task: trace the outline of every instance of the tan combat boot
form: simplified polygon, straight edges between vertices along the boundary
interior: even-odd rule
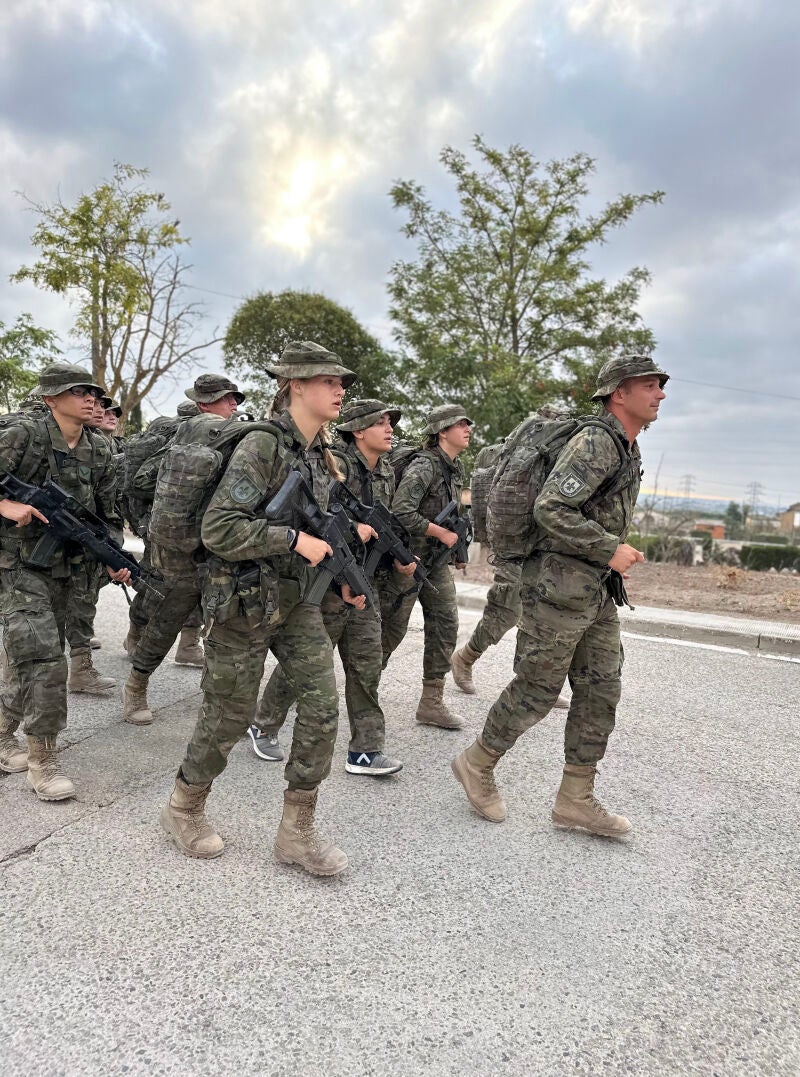
[[[564,768],[562,780],[551,816],[553,823],[559,826],[570,828],[580,828],[601,836],[616,837],[628,834],[632,829],[632,825],[628,819],[623,816],[610,814],[597,799],[594,794],[595,767],[591,765],[574,765],[567,764]]]
[[[210,783],[207,787],[187,785],[182,779],[178,778],[168,802],[162,809],[160,816],[161,825],[174,843],[182,852],[191,857],[209,859],[218,857],[224,851],[224,842],[208,821],[204,812],[205,803],[211,788]]]
[[[417,722],[453,730],[461,729],[464,725],[464,720],[459,716],[451,712],[443,701],[444,679],[437,680],[423,680],[423,690],[415,716]]]
[[[451,768],[457,780],[462,784],[470,802],[483,817],[494,822],[503,822],[507,816],[507,809],[495,782],[494,769],[502,754],[486,747],[479,737],[466,750],[452,760]]]
[[[123,720],[135,725],[146,725],[153,722],[153,714],[149,707],[147,697],[147,688],[149,680],[149,675],[133,668],[123,688],[122,698],[123,702]]]
[[[28,754],[26,749],[20,744],[15,735],[18,723],[0,715],[0,770],[10,774],[24,771],[28,768]]]
[[[123,648],[126,652],[129,658],[132,658],[143,633],[142,628],[130,621],[128,633],[123,643]]]
[[[472,673],[472,667],[482,653],[474,651],[467,643],[462,649],[454,651],[451,660],[451,666],[453,679],[457,687],[466,694],[476,694],[477,690],[473,682]]]
[[[204,664],[204,651],[200,641],[200,627],[195,628],[185,628],[181,630],[179,642],[175,657],[175,664],[184,665],[203,668]]]
[[[557,710],[569,710],[571,701],[569,697],[562,693],[561,693],[553,705],[552,709]]]
[[[113,678],[102,676],[93,665],[92,660],[91,650],[87,648],[72,651],[70,657],[70,669],[68,683],[69,692],[93,694],[103,694],[116,686],[116,682]]]
[[[75,796],[75,789],[71,780],[59,772],[56,754],[56,735],[44,737],[27,736],[28,750],[28,764],[27,783],[41,801],[58,801]]]
[[[90,645],[91,649],[98,649],[102,648],[102,641],[98,637],[92,636],[90,641]]]
[[[329,876],[340,873],[348,867],[348,860],[343,851],[321,837],[315,829],[314,821],[317,793],[316,789],[312,791],[298,790],[284,792],[284,807],[274,846],[274,857],[282,863],[297,864],[314,875]]]

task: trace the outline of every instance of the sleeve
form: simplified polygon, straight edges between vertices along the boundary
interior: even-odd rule
[[[419,513],[419,507],[431,487],[434,477],[433,461],[424,457],[411,463],[402,478],[394,496],[392,509],[394,513],[412,537],[424,537],[431,521]]]
[[[114,458],[107,444],[102,444],[102,460],[94,490],[95,503],[99,514],[114,531],[118,532],[117,538],[121,537],[123,529],[123,521],[118,509],[117,500],[117,489],[118,469]]]
[[[0,426],[0,474],[15,474],[21,462],[28,443],[28,429],[21,424],[9,424]]]
[[[286,527],[269,524],[265,518],[256,518],[256,511],[263,502],[264,494],[274,483],[280,464],[275,437],[266,430],[246,435],[236,448],[203,517],[201,531],[202,544],[211,552],[228,561],[240,561],[267,557],[287,553]]]
[[[534,517],[536,524],[554,543],[559,551],[607,565],[621,540],[583,513],[583,507],[605,480],[617,473],[620,465],[619,452],[611,436],[597,427],[588,427],[571,439],[563,449],[535,502]]]

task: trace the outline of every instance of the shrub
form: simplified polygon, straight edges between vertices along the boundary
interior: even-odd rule
[[[790,546],[767,546],[743,545],[740,554],[743,567],[757,571],[767,571],[772,568],[779,571],[783,568],[795,568],[800,569],[800,547]]]

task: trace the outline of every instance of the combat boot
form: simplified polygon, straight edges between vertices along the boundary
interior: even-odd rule
[[[462,649],[454,651],[451,660],[451,668],[454,682],[459,689],[466,694],[476,694],[477,690],[473,682],[472,673],[472,667],[482,653],[474,651],[467,643]]]
[[[91,649],[98,649],[102,648],[102,641],[98,637],[92,636],[90,640],[90,645]]]
[[[123,688],[122,698],[123,702],[123,720],[135,725],[146,725],[153,722],[153,714],[149,707],[147,697],[147,689],[150,675],[133,668]]]
[[[562,693],[561,692],[553,705],[552,709],[557,710],[570,710],[571,698]]]
[[[167,804],[163,807],[160,816],[161,825],[175,845],[189,857],[210,859],[220,856],[224,849],[224,842],[208,821],[204,811],[205,803],[211,788],[211,783],[206,787],[189,785],[179,777]]]
[[[204,651],[200,641],[200,627],[185,628],[181,630],[179,643],[174,660],[176,664],[203,668],[204,664]]]
[[[137,625],[130,621],[128,633],[123,643],[123,648],[126,652],[129,658],[132,658],[142,635],[143,629]]]
[[[329,876],[341,873],[348,867],[348,860],[343,851],[321,837],[315,829],[315,810],[318,790],[309,791],[300,790],[284,792],[284,808],[274,846],[274,857],[282,863],[297,864],[314,875]]]
[[[59,772],[57,760],[56,743],[56,735],[50,735],[45,737],[27,736],[28,750],[28,763],[27,784],[36,794],[39,799],[45,801],[59,801],[75,796],[75,789],[71,780]]]
[[[0,715],[0,770],[9,773],[15,773],[25,771],[28,765],[28,754],[26,749],[20,744],[15,735],[18,723]]]
[[[451,768],[456,778],[462,785],[471,804],[485,818],[494,822],[503,822],[507,816],[507,808],[495,782],[494,769],[502,754],[486,747],[479,737],[466,750],[452,760]]]
[[[423,680],[423,689],[416,713],[416,721],[422,724],[426,724],[453,730],[461,729],[464,725],[464,719],[450,711],[443,700],[444,684],[444,678],[436,680]]]
[[[594,793],[594,783],[597,767],[590,765],[574,765],[566,764],[564,768],[562,780],[551,816],[553,823],[561,827],[584,829],[592,833],[608,837],[620,837],[632,831],[632,825],[628,819],[623,816],[610,814],[597,799]]]
[[[92,660],[91,650],[82,648],[71,652],[68,684],[69,692],[93,694],[105,694],[109,689],[113,689],[117,683],[113,678],[102,676],[93,665]]]

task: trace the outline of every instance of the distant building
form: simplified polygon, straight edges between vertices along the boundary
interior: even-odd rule
[[[791,533],[795,532],[800,533],[800,502],[796,502],[783,512],[778,514],[779,528],[782,533]]]
[[[701,520],[694,523],[693,530],[707,533],[715,540],[723,540],[725,537],[725,525],[719,521],[705,521]]]

